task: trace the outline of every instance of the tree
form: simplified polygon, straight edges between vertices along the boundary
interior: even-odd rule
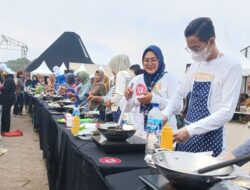
[[[7,66],[12,69],[12,70],[17,72],[18,71],[25,70],[27,66],[31,63],[31,61],[25,58],[19,58],[15,60],[10,60],[7,62],[6,63]]]

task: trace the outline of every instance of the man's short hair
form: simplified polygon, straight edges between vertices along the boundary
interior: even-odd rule
[[[204,42],[208,42],[208,41],[211,37],[215,37],[215,32],[212,20],[210,18],[206,17],[200,17],[191,21],[186,28],[184,33],[186,38],[195,35],[193,36],[197,36],[200,40]]]

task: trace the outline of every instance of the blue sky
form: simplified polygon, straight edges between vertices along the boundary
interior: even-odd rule
[[[239,50],[250,44],[250,25],[249,21],[250,15],[250,0],[244,0],[233,1],[225,0],[214,0],[204,1],[192,0],[186,1],[182,0],[128,0],[124,1],[114,0],[92,0],[88,1],[82,0],[73,0],[69,1],[63,0],[45,0],[41,1],[27,0],[10,0],[1,2],[0,33],[11,37],[27,44],[29,48],[28,57],[31,61],[37,57],[65,31],[74,31],[80,35],[93,61],[98,64],[107,64],[110,59],[117,54],[124,53],[129,55],[132,64],[141,63],[141,56],[144,49],[149,45],[153,44],[157,45],[162,49],[167,67],[172,72],[179,76],[183,73],[184,69],[186,63],[192,61],[184,49],[186,45],[183,32],[188,23],[196,17],[205,16],[211,17],[214,22],[218,40],[223,37],[226,30],[229,34],[232,42],[237,50]],[[20,52],[0,50],[0,62],[15,59],[20,56]]]

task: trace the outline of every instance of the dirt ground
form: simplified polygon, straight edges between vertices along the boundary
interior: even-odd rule
[[[0,157],[0,190],[48,190],[48,183],[46,170],[44,161],[42,156],[42,152],[39,147],[39,138],[37,134],[33,131],[33,127],[29,115],[24,115],[16,117],[12,116],[11,125],[11,130],[18,129],[22,130],[24,133],[24,135],[20,137],[2,137],[0,140],[0,148],[4,148],[8,149],[8,152]]]
[[[0,190],[48,190],[48,184],[46,170],[44,161],[42,157],[42,152],[39,147],[39,139],[37,133],[34,133],[30,117],[27,115],[16,117],[12,116],[11,130],[20,129],[24,131],[24,136],[20,137],[2,137],[0,140],[0,148],[4,148],[8,149],[8,152],[0,157]],[[247,139],[250,138],[250,128],[248,128],[244,125],[234,122],[226,125],[226,130],[227,148],[232,151],[236,146],[242,143]],[[250,163],[241,168],[245,171],[250,171]]]

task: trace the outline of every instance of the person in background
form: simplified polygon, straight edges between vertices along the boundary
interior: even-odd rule
[[[50,74],[48,79],[48,83],[45,89],[47,93],[52,94],[56,93],[55,92],[54,88],[55,84],[55,75],[54,74]]]
[[[103,71],[101,70],[97,70],[95,73],[94,80],[91,91],[89,93],[90,96],[105,96],[107,92],[106,89],[106,85],[105,87],[104,80],[105,76]],[[105,106],[99,102],[94,100],[95,99],[91,99],[90,104],[89,110],[98,110],[102,112],[105,112]]]
[[[104,79],[104,84],[106,88],[106,92],[108,92],[110,89],[110,84],[109,79],[105,74]]]
[[[22,115],[23,106],[24,102],[24,90],[25,86],[24,81],[24,73],[23,71],[19,71],[16,76],[17,78],[16,90],[16,94],[17,98],[15,103],[14,106],[13,113],[15,116],[20,115]]]
[[[14,103],[16,99],[16,85],[15,83],[13,74],[8,74],[3,84],[3,86],[0,90],[0,103],[2,106],[2,110],[1,125],[2,125],[1,129],[1,133],[10,131],[10,123],[11,119],[10,114],[11,108]]]
[[[138,75],[130,82],[133,84],[133,87],[126,87],[124,94],[125,96],[120,103],[121,110],[124,105],[126,105],[125,112],[130,112],[131,108],[135,108],[134,120],[136,121],[135,126],[137,128],[140,135],[144,136],[145,127],[147,126],[147,117],[149,112],[152,108],[152,103],[158,103],[161,111],[163,111],[166,107],[170,98],[171,98],[176,91],[178,84],[177,79],[172,75],[165,70],[165,64],[163,55],[159,47],[152,45],[145,49],[142,56],[142,62],[144,70],[144,74]],[[177,129],[177,125],[175,116],[172,116],[169,120],[169,125],[175,130]],[[181,111],[182,107],[182,102],[179,102],[178,106],[178,110]]]
[[[49,76],[45,76],[43,77],[44,79],[44,85],[48,85],[48,82]]]
[[[3,73],[0,69],[0,84],[2,84],[4,82],[3,77]]]
[[[32,78],[32,88],[35,88],[36,86],[39,82],[38,77],[35,75],[33,75]]]
[[[77,104],[78,105],[83,102],[87,100],[87,99],[89,92],[91,89],[92,88],[90,82],[89,75],[88,73],[84,71],[81,71],[77,73],[77,78],[79,79],[79,83],[78,86],[73,89],[68,89],[69,93],[69,97],[75,99]]]
[[[222,53],[217,47],[215,41],[215,30],[211,19],[206,17],[200,17],[190,22],[186,28],[184,33],[186,38],[187,46],[186,50],[191,54],[193,59],[196,63],[192,64],[185,76],[180,87],[170,101],[164,113],[166,120],[176,113],[179,102],[186,98],[188,93],[191,92],[188,110],[185,119],[185,126],[174,133],[174,139],[177,143],[176,147],[176,151],[195,152],[213,151],[213,156],[217,156],[223,151],[224,141],[223,127],[233,116],[240,92],[242,77],[242,70],[239,62],[232,58]]]
[[[65,81],[65,79],[64,72],[57,66],[55,66],[54,65],[53,70],[55,77],[56,81],[55,79],[55,86],[54,88],[57,92],[59,87],[62,83],[66,82]]]
[[[133,72],[129,70],[130,62],[128,55],[120,54],[114,57],[113,57],[109,63],[109,66],[113,74],[112,79],[111,87],[108,93],[104,96],[94,96],[90,95],[89,98],[90,100],[94,100],[103,104],[112,112],[113,112],[113,116],[110,116],[112,117],[107,120],[112,121],[117,121],[119,116],[119,108],[118,110],[119,103],[122,97],[123,97],[123,93],[125,89],[128,85],[134,76]]]
[[[135,65],[130,66],[130,70],[133,71],[135,75],[143,74],[143,69],[141,69],[139,64],[135,64]]]
[[[32,87],[32,80],[30,78],[30,74],[26,73],[25,76],[25,87],[28,87],[26,88],[31,87]]]
[[[75,80],[75,75],[72,73],[68,73],[64,75],[65,78],[65,82],[64,82],[59,86],[58,90],[58,94],[63,95],[68,95],[67,91],[68,91],[69,88],[74,88],[76,87]]]
[[[117,111],[120,102],[123,96],[125,88],[127,87],[132,79],[135,75],[134,74],[130,69],[129,71],[130,64],[130,60],[128,56],[124,54],[120,54],[114,57],[113,57],[109,63],[109,66],[114,76],[114,85],[112,89],[111,97],[110,98],[105,100],[105,104],[107,107],[111,107],[111,109],[113,112]]]

